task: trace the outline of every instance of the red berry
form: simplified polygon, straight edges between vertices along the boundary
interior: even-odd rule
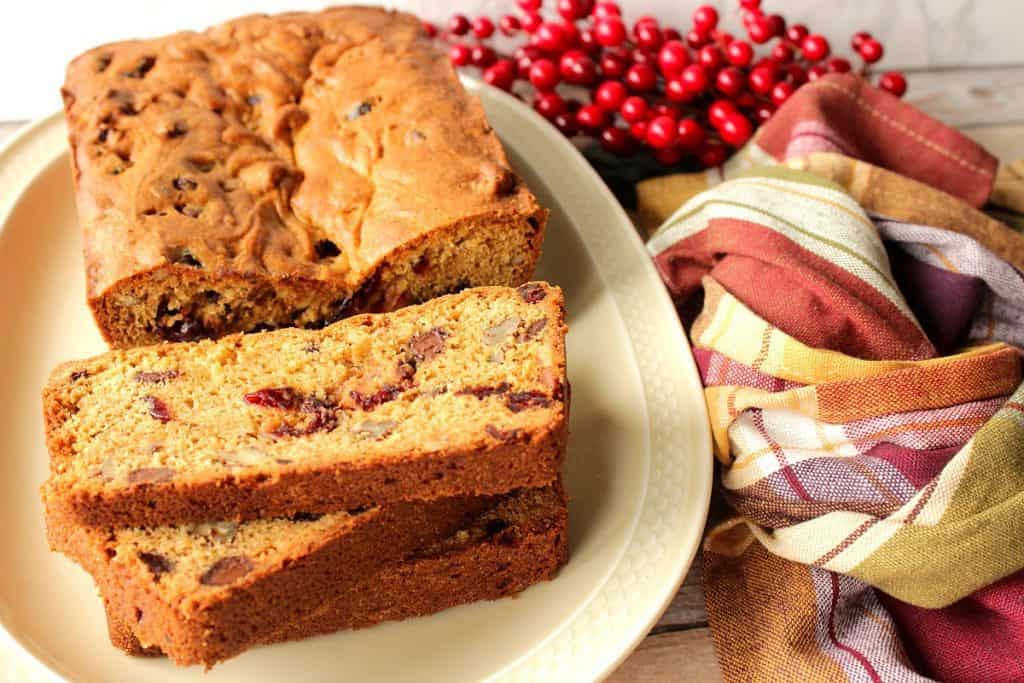
[[[755,68],[751,71],[748,77],[748,83],[751,90],[757,94],[766,95],[770,92],[776,81],[776,70],[770,66],[764,65]]]
[[[807,74],[808,80],[812,81],[816,80],[827,73],[826,67],[822,65],[816,65],[807,70]]]
[[[763,12],[758,8],[746,8],[741,11],[741,22],[744,28],[748,30],[758,20],[763,17]]]
[[[535,12],[541,8],[542,4],[542,0],[517,0],[517,4],[523,11],[530,12]]]
[[[455,43],[449,49],[449,57],[454,66],[465,66],[471,63],[471,50],[467,45]]]
[[[858,51],[865,62],[869,63],[874,63],[880,60],[884,54],[884,50],[883,46],[879,41],[872,39],[868,39],[861,44]]]
[[[601,57],[600,66],[600,72],[606,78],[618,78],[624,75],[629,65],[627,60],[618,55],[607,52]]]
[[[685,39],[688,46],[693,49],[697,49],[708,43],[710,39],[710,34],[702,33],[694,29],[687,32]]]
[[[649,121],[647,129],[646,141],[649,146],[655,149],[663,149],[672,146],[676,141],[678,136],[677,129],[677,124],[675,120],[668,116],[657,116]]]
[[[661,46],[664,40],[663,35],[660,28],[655,25],[646,24],[637,28],[636,35],[636,41],[639,46],[645,49],[656,50]]]
[[[735,107],[729,100],[719,99],[712,102],[707,111],[709,120],[717,129],[728,116],[737,112]]]
[[[589,85],[597,81],[597,68],[591,57],[581,50],[570,50],[562,55],[559,65],[559,70],[563,79],[569,83],[579,85]]]
[[[695,149],[706,139],[706,134],[704,129],[696,120],[688,118],[679,121],[677,128],[678,144],[685,149]]]
[[[528,13],[522,17],[521,23],[522,29],[528,34],[534,34],[539,29],[543,22],[542,17],[536,13]]]
[[[647,64],[633,64],[627,71],[625,76],[626,84],[633,90],[637,92],[646,92],[654,89],[657,82],[657,75],[653,67]]]
[[[693,24],[693,28],[702,33],[708,33],[717,26],[719,18],[717,10],[712,5],[702,5],[695,10],[692,17]]]
[[[436,37],[438,31],[436,25],[427,21],[423,21],[423,27],[424,31],[428,37],[432,38]]]
[[[644,64],[654,66],[657,62],[657,53],[641,48],[636,48],[630,52],[630,59],[636,64]]]
[[[697,62],[708,69],[713,71],[721,67],[724,63],[724,58],[721,51],[717,45],[707,45],[699,49],[697,56]]]
[[[726,46],[732,42],[733,42],[734,38],[733,34],[715,29],[711,34],[712,38],[718,43],[723,46]]]
[[[599,53],[603,47],[597,42],[595,33],[592,28],[587,28],[579,33],[579,42],[582,48],[586,51],[595,54]]]
[[[733,102],[738,108],[746,110],[751,110],[755,108],[759,101],[757,97],[753,93],[747,92],[743,92],[733,98]]]
[[[613,125],[605,128],[601,131],[600,138],[600,145],[607,151],[617,155],[624,156],[632,153],[634,150],[633,142],[628,132],[623,128]]]
[[[648,107],[647,103],[641,96],[628,96],[622,103],[620,109],[620,113],[623,119],[630,123],[635,123],[643,120],[647,117]]]
[[[495,27],[492,21],[487,17],[478,17],[472,21],[472,31],[479,39],[485,39],[494,34]]]
[[[467,34],[471,27],[469,19],[464,14],[455,14],[450,19],[448,25],[449,32],[457,36],[461,36]]]
[[[748,34],[751,40],[759,45],[767,42],[775,35],[772,23],[765,17],[757,17],[747,28]]]
[[[690,57],[689,52],[684,44],[678,41],[669,41],[662,46],[658,53],[657,60],[659,68],[663,76],[667,78],[679,75],[685,67],[690,64]]]
[[[665,103],[658,103],[652,107],[650,117],[667,116],[677,121],[681,114],[679,108],[671,104]]]
[[[564,24],[555,22],[544,22],[538,28],[533,38],[536,46],[544,50],[552,52],[558,52],[566,50],[570,47],[570,37]]]
[[[493,49],[484,45],[476,45],[471,48],[471,61],[473,65],[483,68],[491,65],[497,60],[497,55]]]
[[[851,41],[851,46],[855,51],[859,52],[861,45],[866,41],[871,39],[872,37],[870,33],[863,31],[859,31],[852,36]]]
[[[766,18],[773,37],[778,36],[785,35],[786,23],[782,16],[778,14],[770,14]]]
[[[594,7],[592,14],[595,19],[599,19],[621,15],[621,10],[617,4],[613,2],[597,2]]]
[[[846,73],[850,71],[852,67],[849,61],[843,58],[837,57],[830,57],[826,63],[826,67],[829,72],[840,73]]]
[[[592,8],[592,2],[587,2],[584,0],[558,0],[556,7],[557,12],[567,21],[574,21],[582,18],[588,15]]]
[[[663,29],[663,35],[666,41],[672,41],[670,40],[680,41],[682,40],[682,36],[679,31],[670,27]]]
[[[740,93],[744,88],[746,80],[744,73],[739,69],[735,67],[727,67],[718,72],[716,79],[716,88],[723,94],[729,97],[734,97]]]
[[[782,105],[795,91],[797,86],[785,81],[776,84],[772,90],[771,95],[772,102],[778,107]]]
[[[894,71],[890,71],[883,74],[879,80],[879,87],[889,92],[900,98],[907,90],[907,83],[906,79],[902,73]]]
[[[642,142],[646,140],[646,136],[648,125],[647,120],[635,122],[630,125],[630,133],[633,138]]]
[[[749,10],[757,10],[760,8],[761,0],[740,0],[740,4],[741,8]]]
[[[694,92],[690,91],[680,78],[673,78],[666,81],[664,88],[665,96],[669,101],[683,103],[688,102],[694,99],[696,95]]]
[[[528,79],[530,70],[534,61],[542,58],[544,53],[536,47],[526,45],[516,49],[513,55],[517,65],[517,73],[520,78]]]
[[[776,110],[774,104],[763,102],[758,104],[754,112],[755,117],[758,122],[762,124],[769,120]]]
[[[659,27],[659,22],[655,17],[648,15],[644,15],[637,19],[633,27],[633,34],[635,38],[638,29],[642,26],[650,26]]]
[[[810,34],[801,43],[801,49],[805,58],[811,61],[819,61],[829,56],[830,52],[830,47],[826,38],[819,34]]]
[[[574,115],[567,113],[559,113],[551,120],[554,124],[563,135],[570,137],[574,136],[578,131],[578,127]]]
[[[778,42],[772,47],[771,58],[778,63],[783,64],[791,62],[794,57],[794,50],[789,44],[782,42]]]
[[[541,92],[536,97],[533,105],[535,110],[547,119],[551,120],[556,116],[567,111],[567,106],[563,98],[556,93],[552,92]]]
[[[698,147],[696,154],[698,160],[703,168],[711,168],[719,166],[724,163],[728,155],[724,146],[720,143],[708,141]]]
[[[692,93],[697,94],[701,93],[707,90],[710,84],[710,78],[707,69],[700,65],[696,64],[692,64],[684,69],[679,78],[687,90]]]
[[[520,20],[515,16],[506,14],[501,17],[499,21],[499,26],[502,33],[507,36],[512,36],[518,32],[521,28]]]
[[[739,113],[735,113],[726,117],[722,122],[718,129],[722,140],[733,147],[739,147],[748,141],[752,134],[753,128],[750,122],[746,117]]]
[[[559,69],[550,59],[542,58],[534,61],[530,67],[529,72],[529,81],[535,88],[541,91],[546,91],[554,89],[560,81]]]
[[[601,45],[607,47],[615,47],[624,43],[627,37],[627,33],[625,25],[621,20],[616,17],[611,17],[607,19],[601,20],[594,24],[594,33],[596,41]]]
[[[582,106],[576,114],[576,120],[581,129],[588,131],[595,132],[607,126],[610,118],[607,112],[595,104],[587,104]]]
[[[595,92],[593,99],[594,103],[609,112],[617,112],[622,106],[628,95],[628,89],[619,81],[607,81],[598,86]]]
[[[750,64],[753,57],[753,49],[749,43],[739,40],[734,40],[727,45],[725,51],[725,55],[728,62],[735,66],[745,67]]]
[[[671,147],[655,150],[654,155],[655,159],[661,164],[667,166],[673,166],[679,164],[685,156],[686,152],[680,145],[676,144]]]
[[[515,80],[516,74],[516,67],[514,62],[509,59],[500,59],[484,71],[483,75],[484,81],[493,86],[506,90],[510,89]]]
[[[806,26],[802,24],[793,24],[786,31],[786,38],[793,43],[797,45],[800,45],[809,32]]]
[[[797,64],[790,64],[786,66],[785,71],[786,75],[790,82],[797,86],[801,85],[808,81],[808,76],[804,68]]]

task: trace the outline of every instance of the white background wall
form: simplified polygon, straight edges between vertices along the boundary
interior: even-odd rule
[[[317,9],[329,3],[312,0],[76,0],[3,0],[0,9],[0,121],[32,118],[54,111],[60,104],[57,92],[66,62],[78,52],[100,43],[125,38],[156,35],[184,28],[198,28],[240,14],[287,9]],[[829,37],[837,50],[848,53],[848,37],[860,27],[875,33],[887,46],[886,66],[911,68],[1010,65],[1024,65],[1024,0],[764,0],[764,8],[784,14],[791,21],[801,21]],[[472,15],[481,11],[495,17],[514,6],[513,0],[391,0],[385,3],[442,20],[457,7]],[[702,3],[698,0],[620,0],[629,18],[649,12],[675,25],[687,24],[693,8]],[[711,0],[725,17],[727,25],[739,32],[738,0]]]

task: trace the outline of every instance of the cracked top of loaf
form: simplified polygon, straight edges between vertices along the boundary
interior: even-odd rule
[[[445,54],[434,47],[414,16],[374,8],[344,7],[319,12],[245,17],[202,31],[105,45],[86,52],[70,64],[63,90],[79,209],[84,234],[89,300],[112,294],[120,283],[158,272],[201,271],[207,277],[262,278],[295,284],[297,280],[325,283],[332,297],[350,296],[388,261],[432,234],[462,224],[495,224],[529,218],[536,233],[544,215],[531,193],[515,175],[477,100],[464,91]],[[147,298],[137,287],[118,299],[129,307]],[[164,313],[193,305],[164,299]],[[246,322],[218,332],[244,331]],[[526,280],[531,273],[518,271],[513,279]],[[118,331],[102,330],[117,343]],[[276,317],[265,326],[281,326]]]

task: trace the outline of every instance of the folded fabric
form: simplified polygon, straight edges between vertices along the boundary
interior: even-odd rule
[[[723,169],[688,178],[671,177],[639,199],[646,216],[667,215],[665,188],[694,195],[672,211],[647,245],[682,314],[699,309],[694,320],[685,319],[706,392],[723,495],[738,515],[710,532],[705,543],[705,591],[715,644],[726,680],[889,681],[944,680],[1007,681],[1024,679],[1024,401],[1020,350],[1024,337],[1024,237],[977,210],[992,194],[996,160],[965,137],[854,76],[837,74],[802,88]]]

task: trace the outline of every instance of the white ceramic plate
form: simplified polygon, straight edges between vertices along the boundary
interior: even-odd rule
[[[38,489],[47,473],[38,391],[58,361],[97,354],[105,349],[84,302],[84,278],[62,119],[55,115],[28,128],[0,152],[0,415],[0,609],[0,676],[2,680],[149,681],[266,681],[345,680],[360,681],[594,680],[612,671],[647,633],[676,591],[695,554],[705,519],[711,484],[710,440],[699,378],[673,307],[625,213],[578,152],[541,118],[506,94],[468,82],[478,92],[516,167],[552,214],[539,276],[565,288],[569,314],[569,372],[573,390],[570,445],[565,475],[570,496],[570,561],[555,580],[529,589],[517,598],[460,607],[435,616],[252,650],[202,676],[200,669],[177,669],[163,659],[130,659],[109,645],[101,606],[88,575],[46,547]]]

